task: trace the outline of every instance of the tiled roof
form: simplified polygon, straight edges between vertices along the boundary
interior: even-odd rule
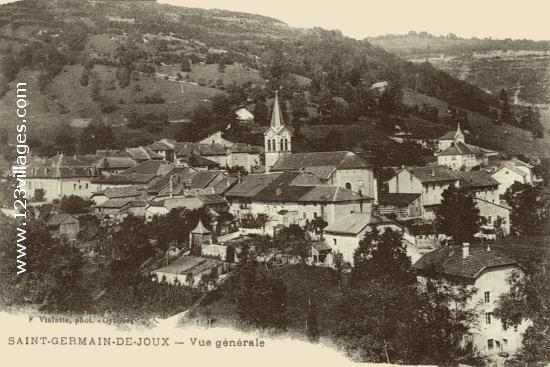
[[[454,144],[437,155],[441,156],[445,156],[464,155],[482,155],[485,153],[481,149],[475,146],[471,145],[459,141]]]
[[[101,158],[97,165],[98,168],[105,169],[112,168],[117,169],[124,169],[129,168],[136,165],[138,163],[130,157],[108,156],[103,156],[105,157]]]
[[[240,183],[234,186],[225,196],[251,198],[258,201],[275,202],[339,202],[361,200],[370,202],[371,198],[360,195],[350,190],[341,187],[321,184],[310,174],[302,172],[290,171],[278,173],[256,174],[249,175]]]
[[[123,207],[130,204],[133,200],[133,198],[114,198],[116,199],[111,199],[101,204],[96,205],[96,207],[103,208],[112,208],[114,209]]]
[[[140,146],[141,147],[130,148],[126,148],[126,152],[127,152],[135,159],[139,161],[162,159],[161,155],[153,151],[149,148]]]
[[[136,197],[144,194],[143,188],[139,186],[126,186],[124,187],[118,187],[108,188],[104,190],[93,193],[92,192],[92,196],[105,195],[108,199],[119,198]]]
[[[245,197],[252,198],[259,192],[282,174],[281,172],[269,172],[271,173],[255,174],[251,174],[245,177],[241,183],[239,183],[230,189],[226,194],[226,196],[239,197]]]
[[[481,188],[485,187],[498,186],[499,182],[494,179],[487,173],[483,171],[469,171],[465,172],[461,171],[457,171],[456,174],[459,178],[460,182],[459,183],[461,188]]]
[[[456,134],[456,130],[454,131],[449,131],[442,136],[439,137],[439,140],[454,140]]]
[[[321,180],[326,180],[330,179],[330,178],[336,170],[337,169],[333,166],[312,166],[305,168],[304,171],[305,172],[311,173]]]
[[[286,154],[279,159],[272,169],[272,171],[294,171],[311,167],[324,167],[331,166],[337,169],[348,169],[369,168],[370,166],[365,160],[353,152],[347,151],[338,151],[334,152],[324,152],[306,153]]]
[[[445,166],[426,166],[424,167],[417,167],[407,168],[412,175],[418,178],[421,182],[425,183],[432,182],[441,182],[454,181],[458,179],[454,171]]]
[[[200,195],[196,196],[206,205],[211,204],[226,204],[227,202],[224,198],[217,194],[209,194],[205,195]]]
[[[209,159],[203,157],[197,154],[191,154],[187,156],[179,159],[181,160],[191,167],[206,167],[211,168],[218,167],[219,165],[220,164]]]
[[[474,280],[487,270],[495,269],[512,266],[517,266],[517,262],[494,250],[489,251],[479,246],[470,246],[470,255],[465,258],[462,257],[462,249],[458,247],[445,246],[424,255],[413,265],[414,269],[424,274],[433,272],[434,275],[440,275],[445,277],[469,280]]]
[[[128,169],[124,170],[119,173],[108,176],[96,178],[94,181],[95,183],[114,184],[148,184],[155,179],[166,174],[168,172],[174,167],[174,164],[165,161],[157,160],[148,160]]]
[[[70,214],[55,214],[51,216],[50,217],[47,222],[47,226],[57,227],[58,226],[67,219],[71,218],[74,221],[78,221],[75,217]]]
[[[380,205],[390,205],[400,207],[408,206],[408,205],[419,197],[420,197],[420,194],[412,193],[386,193],[379,196],[379,201]]]
[[[324,230],[327,233],[332,233],[347,234],[356,235],[358,234],[367,227],[371,220],[371,215],[368,213],[351,213],[351,214],[341,217],[334,222],[328,225]]]
[[[534,166],[517,158],[518,157],[515,157],[511,159],[511,161],[512,163],[518,166],[523,166],[531,169],[535,167]]]
[[[49,159],[32,159],[27,170],[27,177],[32,178],[59,178],[82,177],[94,177],[98,175],[96,165],[100,158],[94,155],[88,156],[68,156],[63,154],[59,154]]]

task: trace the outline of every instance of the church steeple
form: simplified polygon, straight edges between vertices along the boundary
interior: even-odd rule
[[[460,142],[464,143],[465,142],[465,138],[461,130],[460,126],[460,122],[457,122],[457,129],[454,138],[454,143]]]
[[[277,92],[275,92],[270,126],[264,134],[265,162],[265,171],[269,172],[282,155],[292,153],[291,142],[291,132],[284,124]]]
[[[278,93],[279,92],[275,91],[275,96],[272,113],[270,126],[275,128],[277,129],[281,127],[284,124],[283,119],[280,108],[278,98]]]

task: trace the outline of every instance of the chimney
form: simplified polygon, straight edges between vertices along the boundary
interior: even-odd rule
[[[469,250],[470,243],[463,243],[462,253],[462,257],[463,259],[468,257],[470,255]]]

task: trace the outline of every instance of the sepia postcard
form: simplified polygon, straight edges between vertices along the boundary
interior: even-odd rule
[[[237,0],[0,0],[0,366],[341,366],[550,367],[550,6],[546,0],[435,1],[431,0],[339,1]]]

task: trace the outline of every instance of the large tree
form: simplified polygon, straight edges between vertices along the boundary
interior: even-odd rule
[[[33,217],[32,213],[28,210],[26,232],[16,228],[21,223],[0,214],[0,226],[3,230],[0,235],[0,306],[15,306],[30,305],[46,311],[55,312],[73,311],[77,312],[90,311],[93,305],[83,285],[82,268],[84,261],[79,249],[68,243],[51,237],[43,222]],[[16,261],[19,255],[19,260],[24,262],[25,272],[18,274],[21,269]],[[24,257],[18,250],[25,252]],[[15,246],[16,243],[26,247]]]
[[[451,237],[457,243],[470,242],[474,239],[474,235],[479,232],[481,218],[479,214],[479,210],[476,206],[471,195],[466,190],[450,185],[442,194],[442,199],[441,204],[436,211],[436,220],[437,226],[441,232]]]
[[[360,241],[359,245],[354,254],[354,264],[351,275],[352,287],[358,287],[367,282],[378,279],[384,279],[389,282],[394,282],[406,284],[414,284],[415,278],[411,271],[411,262],[409,257],[407,256],[406,247],[401,234],[388,228],[381,234],[376,227],[371,231],[366,233],[364,238]]]
[[[528,362],[550,361],[550,282],[548,282],[548,276],[550,269],[548,265],[544,265],[536,265],[528,266],[524,275],[516,271],[508,280],[510,287],[509,292],[501,296],[494,312],[497,317],[501,318],[504,324],[510,327],[529,320],[533,323],[526,330],[523,337],[522,347],[518,355],[518,359]]]
[[[519,236],[528,236],[537,234],[546,216],[545,203],[540,189],[528,184],[524,184],[516,182],[508,188],[504,195],[504,199],[512,209],[511,216],[512,233]]]

